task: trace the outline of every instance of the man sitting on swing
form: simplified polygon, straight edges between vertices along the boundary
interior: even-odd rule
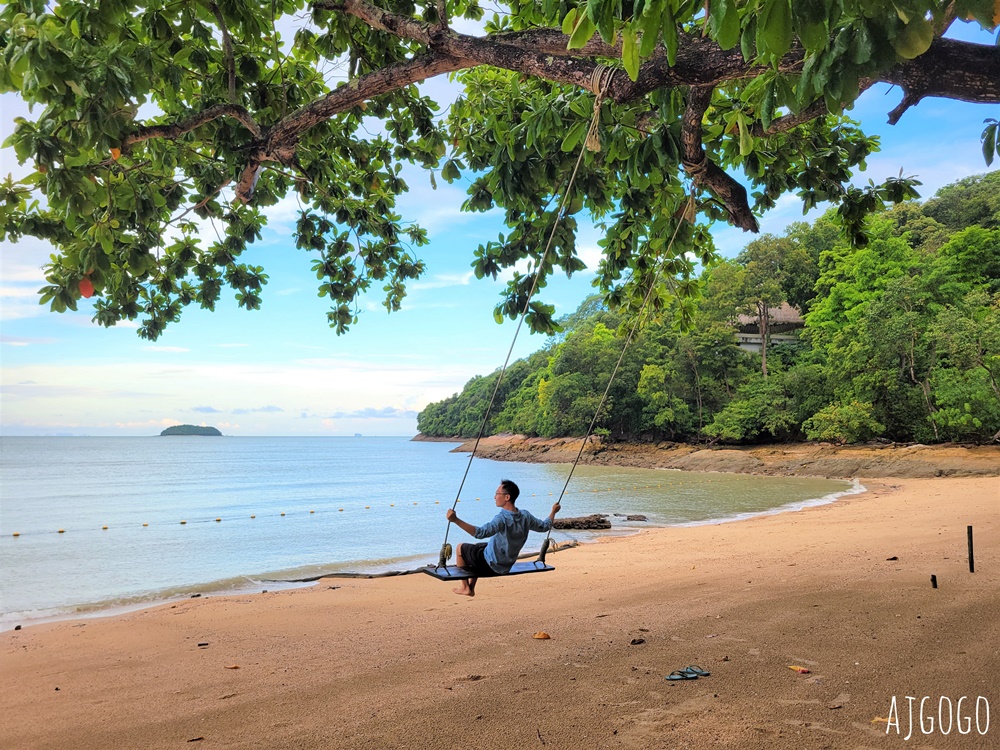
[[[456,565],[475,573],[476,577],[461,580],[461,587],[452,590],[457,594],[471,597],[475,595],[475,588],[478,578],[507,574],[514,564],[530,530],[547,533],[561,507],[558,501],[554,504],[547,519],[539,520],[527,511],[518,509],[515,505],[520,490],[514,482],[503,479],[495,494],[495,504],[501,510],[490,522],[478,527],[461,520],[452,508],[447,511],[446,518],[477,539],[490,538],[488,542],[474,544],[464,543],[459,545],[456,555]]]

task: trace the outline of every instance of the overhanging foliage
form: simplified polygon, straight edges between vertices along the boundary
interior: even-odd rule
[[[407,282],[424,271],[416,252],[427,234],[395,211],[407,163],[447,180],[470,179],[466,211],[502,208],[508,232],[474,252],[476,274],[493,276],[527,257],[548,272],[576,272],[575,215],[589,215],[605,234],[598,285],[612,305],[635,304],[659,271],[684,279],[692,270],[689,252],[708,264],[715,254],[707,229],[684,209],[689,195],[696,196],[699,221],[726,220],[749,231],[782,193],[793,191],[809,206],[833,200],[856,241],[866,212],[914,195],[913,181],[901,176],[864,189],[848,187],[851,172],[878,145],[841,114],[867,88],[879,80],[899,86],[903,96],[890,121],[929,95],[991,104],[1000,101],[1000,48],[943,38],[954,21],[993,28],[1000,22],[1000,0],[760,0],[516,1],[489,18],[475,1],[273,0],[265,5],[239,0],[59,2],[15,0],[0,10],[0,91],[17,91],[37,114],[20,122],[8,143],[35,172],[0,185],[0,238],[40,237],[55,246],[41,300],[60,312],[93,295],[100,324],[142,318],[139,335],[153,340],[192,303],[212,309],[227,286],[246,309],[259,308],[266,273],[239,260],[247,245],[260,238],[268,207],[287,199],[300,205],[295,242],[311,258],[322,295],[331,298],[330,324],[341,333],[356,321],[359,295],[376,285],[389,310],[399,309]],[[600,113],[599,150],[588,150],[571,195],[563,196],[597,93],[609,102]],[[464,91],[446,114],[417,89],[418,82],[450,73]],[[497,314],[515,316],[525,304],[531,279],[515,274]],[[528,322],[535,330],[554,330],[550,307],[534,302]],[[564,196],[566,208],[550,257],[540,258]],[[998,147],[995,127],[987,124],[983,145]],[[696,285],[680,283],[674,288],[690,297]],[[210,220],[218,236],[205,235]]]

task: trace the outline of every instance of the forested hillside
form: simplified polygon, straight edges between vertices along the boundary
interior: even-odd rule
[[[740,443],[810,439],[849,443],[877,439],[906,442],[991,441],[1000,433],[1000,171],[950,184],[925,204],[905,203],[869,218],[868,244],[857,248],[846,241],[832,211],[812,224],[793,224],[782,237],[767,235],[753,241],[733,260],[705,269],[693,328],[677,331],[669,311],[642,326],[626,353],[595,431],[616,440],[715,440]],[[536,353],[511,365],[503,379],[487,430],[550,437],[585,434],[632,323],[591,298],[561,322],[563,330]],[[428,436],[476,436],[500,371],[472,379],[459,394],[428,406],[418,417],[418,430]],[[777,342],[768,334],[774,311],[786,302],[800,309],[804,323],[796,340]],[[739,347],[736,327],[741,321],[764,333],[759,352]]]

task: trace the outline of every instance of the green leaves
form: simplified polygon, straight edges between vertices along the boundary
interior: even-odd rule
[[[762,0],[757,20],[756,46],[762,54],[770,55],[772,59],[779,59],[788,51],[793,37],[792,30],[792,14],[790,0]]]
[[[748,156],[753,150],[753,139],[750,133],[750,129],[748,119],[744,113],[741,111],[736,114],[736,123],[738,127],[739,139],[739,152],[741,156]]]
[[[565,17],[562,25],[563,33],[569,35],[568,49],[581,49],[590,41],[597,29],[588,12],[581,13],[578,9],[574,8]]]
[[[460,163],[454,159],[448,159],[441,171],[441,175],[449,184],[460,178],[460,171],[459,167]]]
[[[627,26],[622,31],[622,59],[625,69],[629,76],[633,81],[638,78],[639,62],[639,45],[637,31],[633,26]]]
[[[955,13],[958,18],[976,20],[983,28],[992,29],[1000,25],[1000,5],[994,0],[955,0]]]
[[[721,48],[725,50],[731,49],[739,42],[740,30],[740,20],[738,7],[735,0],[710,0],[707,22],[710,34],[718,43]]]
[[[987,166],[991,166],[993,161],[994,157],[1000,155],[1000,121],[992,118],[987,118],[984,122],[986,126],[981,134],[982,152]]]
[[[830,31],[829,17],[830,11],[829,5],[822,0],[796,0],[792,4],[795,31],[807,50],[813,52],[821,50],[829,44]]]
[[[561,143],[561,151],[565,153],[575,152],[575,150],[586,134],[590,123],[584,121],[580,121],[573,125],[566,134]]]
[[[913,16],[891,42],[893,46],[899,56],[905,59],[913,59],[925,53],[929,48],[934,38],[934,26],[922,16]]]
[[[156,337],[192,303],[211,309],[224,297],[247,310],[259,308],[265,275],[241,264],[240,257],[264,232],[273,205],[301,206],[293,241],[317,276],[317,291],[330,301],[329,323],[340,333],[356,322],[365,295],[378,294],[389,311],[404,303],[406,283],[424,270],[412,252],[429,238],[396,211],[411,176],[467,185],[466,211],[497,210],[505,226],[496,241],[480,245],[474,265],[477,276],[494,277],[524,261],[537,263],[595,109],[592,93],[538,76],[579,83],[592,63],[618,64],[585,51],[597,32],[606,45],[621,44],[621,68],[635,81],[648,65],[648,81],[683,60],[667,84],[630,101],[603,102],[597,124],[602,150],[586,152],[543,274],[577,272],[576,221],[595,221],[605,237],[597,284],[611,302],[627,307],[642,297],[657,259],[679,278],[690,272],[684,253],[711,264],[716,253],[704,226],[683,221],[670,257],[662,258],[692,186],[680,162],[687,86],[710,82],[716,87],[702,124],[702,147],[719,168],[744,174],[759,211],[774,205],[783,192],[797,192],[805,208],[844,199],[844,213],[860,238],[867,209],[912,194],[906,181],[850,190],[851,172],[878,145],[848,121],[833,116],[778,133],[765,133],[782,114],[800,114],[822,96],[833,114],[856,99],[859,82],[926,48],[931,15],[941,5],[925,0],[874,0],[860,4],[837,0],[710,0],[551,0],[518,1],[483,25],[497,55],[561,25],[572,54],[547,57],[526,46],[532,65],[482,66],[453,74],[464,93],[446,111],[424,96],[408,73],[432,48],[417,38],[396,36],[390,29],[439,20],[433,3],[376,3],[400,22],[377,27],[331,5],[302,16],[303,0],[272,3],[43,3],[35,1],[0,5],[0,90],[15,91],[33,107],[31,120],[20,120],[7,142],[30,175],[0,190],[0,238],[37,237],[55,246],[46,274],[45,303],[67,310],[79,302],[81,277],[93,278],[95,318],[103,325],[142,318],[141,336]],[[727,219],[720,197],[696,185],[695,198],[701,219]],[[996,6],[986,0],[957,0],[956,14],[992,22]],[[479,19],[483,11],[474,0],[456,0],[447,7],[452,18]],[[987,121],[981,141],[988,164],[1000,151],[996,121]],[[530,319],[539,330],[552,330],[551,316],[539,305]],[[527,296],[519,281],[505,293],[505,311]],[[328,75],[343,61],[346,82]],[[677,315],[691,317],[692,306],[678,303]],[[523,31],[498,41],[489,35]]]

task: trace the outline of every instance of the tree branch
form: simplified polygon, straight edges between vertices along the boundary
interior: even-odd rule
[[[246,204],[251,200],[263,161],[275,161],[285,164],[293,163],[298,137],[304,132],[338,114],[361,104],[372,98],[434,76],[468,67],[473,63],[469,61],[431,54],[364,75],[340,87],[285,117],[249,148],[251,155],[236,187],[236,198]]]
[[[228,81],[229,101],[234,104],[236,100],[236,95],[235,91],[236,83],[235,65],[232,41],[228,28],[221,10],[216,2],[209,2],[209,8],[215,17],[221,31],[224,54],[228,75]]]
[[[124,146],[128,147],[137,143],[154,138],[162,138],[168,140],[175,140],[203,125],[220,117],[232,117],[245,126],[254,136],[258,137],[262,134],[260,127],[246,109],[240,106],[231,104],[214,105],[179,122],[169,125],[142,126],[133,134],[127,137]]]
[[[473,66],[475,62],[443,54],[431,53],[366,74],[355,79],[288,115],[270,129],[264,139],[264,154],[274,153],[289,141],[297,139],[300,134],[335,115],[359,105],[375,97],[431,77]]]
[[[1000,103],[1000,47],[940,38],[935,40],[927,52],[878,76],[877,80],[898,85],[904,90],[904,100],[890,113],[889,124],[895,124],[907,109],[927,97],[942,97],[975,103]]]
[[[797,114],[789,114],[772,120],[770,126],[765,130],[762,124],[758,122],[751,126],[751,134],[755,137],[764,137],[787,131],[812,120],[830,114],[824,98],[814,102]],[[870,79],[863,79],[859,84],[859,92],[864,92],[876,82]]]
[[[257,159],[253,159],[247,163],[242,172],[235,191],[236,200],[244,204],[248,204],[251,200],[262,168],[261,162]]]
[[[373,28],[390,34],[394,36],[427,45],[431,44],[432,34],[430,25],[416,20],[412,17],[395,14],[360,0],[335,0],[325,1],[321,0],[312,4],[314,8],[334,12],[342,12],[365,22]]]
[[[750,208],[745,188],[726,173],[706,156],[702,143],[702,120],[710,104],[713,86],[703,86],[690,88],[686,109],[682,119],[682,164],[697,186],[710,190],[721,200],[733,224],[738,227],[754,233],[759,232],[759,225]]]

